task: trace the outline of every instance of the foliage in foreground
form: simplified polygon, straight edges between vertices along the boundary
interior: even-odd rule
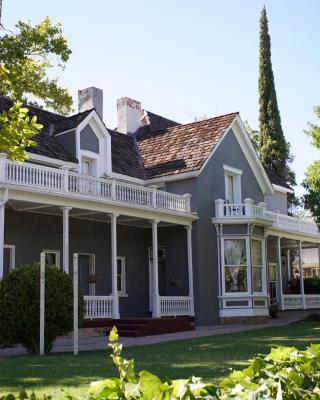
[[[110,332],[109,345],[112,350],[111,357],[118,370],[119,376],[92,383],[87,396],[88,400],[118,399],[125,400],[195,400],[199,399],[214,400],[225,400],[229,399],[248,400],[272,399],[277,400],[301,399],[320,400],[320,345],[311,345],[304,351],[299,351],[294,347],[279,347],[272,349],[267,356],[260,355],[249,361],[249,367],[239,371],[234,371],[220,381],[217,385],[207,384],[200,378],[194,378],[162,381],[156,376],[147,371],[142,371],[136,375],[133,360],[126,360],[121,357],[122,346],[118,342],[118,335],[115,328]],[[29,396],[23,391],[20,396],[6,395],[0,396],[0,400],[30,399],[36,400],[35,394]],[[65,398],[69,400],[80,400],[66,393]]]
[[[39,320],[40,298],[40,265],[36,263],[15,269],[3,278],[0,282],[0,341],[6,345],[21,343],[30,354],[39,354]],[[45,353],[49,353],[53,342],[57,336],[64,335],[70,332],[73,326],[73,284],[71,278],[66,274],[54,266],[47,266],[45,277]],[[79,298],[79,319],[83,319],[83,297],[80,293]]]

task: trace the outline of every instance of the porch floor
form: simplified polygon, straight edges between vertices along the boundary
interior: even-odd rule
[[[81,335],[86,338],[86,331],[89,336],[101,332],[101,334],[107,334],[113,326],[117,327],[120,337],[138,337],[171,333],[174,333],[186,331],[191,331],[195,329],[194,324],[194,318],[187,316],[180,316],[176,317],[171,317],[153,318],[149,317],[131,318],[120,318],[119,320],[107,319],[85,320],[81,325],[82,330],[86,330]]]

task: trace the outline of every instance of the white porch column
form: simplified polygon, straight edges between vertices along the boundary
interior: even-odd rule
[[[299,263],[300,281],[300,291],[302,298],[302,303],[303,309],[306,309],[305,295],[304,290],[304,273],[303,269],[302,250],[302,241],[299,241],[298,245],[299,257]]]
[[[112,214],[110,215],[111,223],[111,257],[112,283],[113,309],[114,318],[118,319],[120,318],[119,307],[119,298],[117,288],[117,224],[117,220],[118,214]]]
[[[191,300],[191,309],[193,316],[194,314],[194,295],[193,276],[193,272],[192,251],[192,225],[187,225],[189,226],[185,226],[187,233],[187,252],[188,272],[189,292],[189,296]]]
[[[152,306],[152,315],[154,318],[158,318],[161,316],[160,309],[159,299],[158,276],[158,234],[157,230],[158,222],[157,220],[152,220],[152,276],[152,287],[153,291],[152,298],[153,299]]]
[[[63,206],[65,207],[61,207],[63,214],[63,271],[67,274],[69,274],[69,211],[70,211],[72,207],[71,207]]]
[[[4,258],[4,235],[5,215],[5,203],[3,202],[4,203],[0,203],[0,281],[3,277],[4,271],[4,262],[3,264]]]
[[[284,304],[283,294],[282,275],[282,269],[281,250],[281,236],[277,237],[277,254],[278,278],[278,286],[280,301],[280,309],[283,310],[285,309]]]

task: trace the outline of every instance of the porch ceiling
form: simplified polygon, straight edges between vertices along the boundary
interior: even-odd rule
[[[53,215],[62,216],[62,211],[59,206],[44,204],[15,200],[10,199],[7,204],[6,207],[7,210],[13,210],[17,212],[29,212],[41,214]],[[73,218],[110,223],[110,213],[106,213],[87,210],[79,208],[72,208],[69,213],[69,218]],[[124,225],[133,226],[141,228],[151,228],[150,220],[141,218],[133,217],[124,215],[120,215],[117,219],[117,224]],[[176,225],[169,223],[160,221],[158,226],[171,226]]]
[[[282,237],[281,240],[281,247],[284,248],[290,249],[291,248],[295,248],[298,246],[299,240],[295,239],[288,238]],[[313,248],[318,247],[318,243],[317,243],[310,241],[310,242],[303,240],[302,243],[302,248]],[[272,235],[268,236],[268,245],[272,247],[277,247],[277,236],[270,236]]]

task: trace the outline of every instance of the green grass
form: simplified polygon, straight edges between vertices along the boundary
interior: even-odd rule
[[[137,370],[147,369],[163,378],[168,377],[172,378],[187,377],[192,375],[201,376],[210,381],[214,381],[219,377],[228,373],[229,368],[244,368],[248,359],[259,353],[266,353],[274,345],[293,345],[299,348],[304,348],[311,343],[320,343],[320,323],[309,321],[296,323],[286,326],[201,338],[124,349],[123,356],[127,358],[135,358]],[[58,397],[62,397],[61,388],[72,394],[80,396],[85,394],[88,384],[92,381],[116,375],[116,371],[110,360],[109,351],[103,351],[82,352],[79,357],[75,357],[70,354],[59,354],[42,357],[26,356],[14,357],[0,360],[0,392],[16,392],[23,388],[29,391],[34,391],[38,394],[46,393]]]

